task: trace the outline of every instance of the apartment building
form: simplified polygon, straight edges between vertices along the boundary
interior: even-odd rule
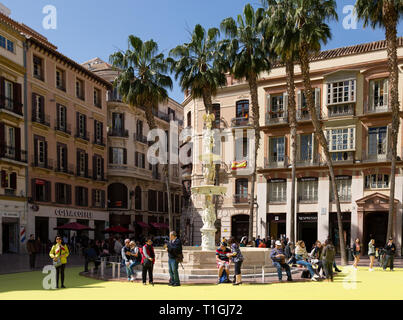
[[[334,165],[341,203],[344,237],[349,246],[357,237],[361,239],[365,248],[371,236],[375,238],[377,246],[383,245],[386,235],[389,197],[390,161],[389,141],[390,137],[391,108],[388,104],[388,78],[386,45],[384,40],[371,43],[324,51],[311,60],[311,81],[314,88],[317,113],[323,125]],[[257,162],[258,170],[256,216],[254,220],[254,235],[278,237],[290,234],[291,168],[290,131],[288,118],[285,67],[275,66],[269,74],[261,74],[259,81],[259,90],[261,141]],[[300,68],[296,65],[297,136],[297,172],[296,217],[295,225],[297,238],[306,240],[308,247],[317,239],[324,240],[329,237],[338,242],[336,208],[332,195],[327,167],[324,161],[323,151],[313,137],[313,126],[306,105]],[[229,190],[218,211],[218,218],[221,223],[221,235],[239,237],[247,233],[249,212],[246,200],[251,186],[249,177],[240,177],[242,169],[236,170],[236,176],[228,170],[220,179]],[[221,123],[226,128],[240,126],[247,127],[250,120],[248,105],[250,99],[246,83],[229,80],[228,85],[219,91],[214,101],[220,108]],[[402,126],[398,138],[398,155],[396,180],[394,230],[395,239],[400,252],[402,240],[402,204],[403,198],[402,151]],[[184,101],[185,112],[194,115],[193,125],[199,135],[203,127],[201,119],[204,109],[202,102],[188,97]],[[403,103],[403,38],[399,38],[398,54],[399,66],[399,98],[401,111]],[[193,195],[193,203],[187,214],[194,217],[196,229],[200,229],[200,204]],[[192,173],[192,184],[197,184],[201,177],[200,167],[194,165]],[[232,156],[237,157],[236,142],[228,143]],[[247,138],[242,141],[247,150]]]
[[[39,236],[42,241],[53,240],[57,233],[54,228],[69,222],[77,222],[95,229],[86,235],[91,239],[104,237],[101,231],[108,227],[109,217],[106,207],[107,179],[107,155],[106,138],[107,116],[106,93],[111,87],[110,83],[97,76],[61,53],[44,38],[34,34],[27,38],[27,50],[26,54],[27,70],[28,154],[29,167],[28,184],[29,193],[28,232]]]
[[[133,107],[123,102],[116,88],[108,92],[107,106],[108,114],[107,130],[108,144],[108,185],[107,198],[111,225],[120,225],[134,230],[136,236],[152,234],[157,235],[167,234],[169,225],[168,216],[168,201],[164,174],[162,170],[162,165],[153,165],[148,162],[147,154],[148,148],[153,142],[149,142],[147,138],[149,131],[143,107]],[[171,98],[165,103],[160,104],[154,112],[157,128],[162,130],[168,134],[170,129],[170,121],[177,121],[179,133],[183,125],[183,107]],[[172,210],[174,217],[174,227],[178,232],[180,227],[180,217],[182,202],[182,190],[179,164],[169,164],[169,179]],[[112,66],[98,58],[83,63],[82,65],[111,83],[116,79],[118,73]]]
[[[24,59],[24,38],[14,26],[8,16],[0,14],[0,170],[1,174],[0,195],[0,254],[9,252],[16,253],[21,251],[22,243],[20,239],[24,240],[27,221],[26,199],[26,183],[27,165],[26,138],[24,124],[26,113],[26,105],[24,101],[24,76],[25,72]]]

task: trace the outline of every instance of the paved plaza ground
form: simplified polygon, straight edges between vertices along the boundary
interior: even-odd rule
[[[39,271],[8,274],[0,275],[0,300],[18,299],[27,300],[49,299],[108,300],[125,300],[129,299],[138,300],[222,300],[252,300],[315,299],[321,300],[328,299],[384,299],[389,300],[403,299],[403,268],[395,268],[395,271],[382,271],[379,267],[373,272],[369,272],[367,267],[360,267],[358,271],[353,270],[351,266],[343,267],[343,272],[337,275],[333,283],[322,282],[300,281],[293,283],[284,282],[263,284],[259,283],[247,283],[240,286],[234,286],[230,284],[186,284],[179,287],[170,287],[165,283],[158,283],[154,286],[118,281],[102,281],[80,276],[81,267],[67,267],[66,272],[66,289],[52,290],[43,290],[42,281],[45,275]]]

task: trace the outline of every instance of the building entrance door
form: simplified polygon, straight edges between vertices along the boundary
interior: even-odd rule
[[[35,235],[40,238],[41,243],[46,244],[48,243],[49,239],[49,218],[45,217],[35,217]],[[50,240],[53,242],[55,239]]]
[[[2,226],[2,230],[3,238],[2,236],[3,245],[2,252],[5,253],[18,253],[19,235],[18,223],[12,223],[4,222],[3,220]]]
[[[308,252],[310,252],[314,243],[316,242],[317,238],[317,214],[315,213],[313,214],[298,214],[298,227],[297,240],[303,240],[305,243],[306,248]]]
[[[361,253],[367,254],[368,244],[371,238],[375,239],[375,247],[383,247],[386,242],[387,229],[388,219],[388,212],[369,212],[364,214],[364,223],[363,242],[364,240],[363,246],[365,249],[365,251]]]
[[[249,215],[236,215],[232,217],[231,232],[232,236],[238,241],[244,236],[248,236],[249,230]]]

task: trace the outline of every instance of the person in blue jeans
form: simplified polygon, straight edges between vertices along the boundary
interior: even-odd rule
[[[282,247],[282,245],[280,241],[276,241],[275,243],[275,247],[271,252],[270,257],[273,261],[273,265],[277,270],[279,280],[282,281],[282,269],[285,269],[287,276],[287,281],[292,281],[290,266],[286,263],[285,258],[284,251]]]
[[[169,285],[172,286],[180,286],[180,283],[178,271],[178,266],[180,259],[181,261],[182,253],[182,246],[181,241],[177,236],[176,232],[172,231],[171,233],[170,231],[170,240],[167,245],[169,270],[170,278]]]
[[[297,242],[295,250],[295,254],[296,264],[301,265],[307,268],[311,276],[311,280],[313,281],[317,281],[318,275],[316,275],[313,269],[311,263],[310,264],[307,260],[308,258],[308,254],[305,245],[304,241],[301,240]]]
[[[125,241],[125,245],[123,246],[121,250],[122,262],[125,265],[128,281],[133,281],[133,272],[131,268],[130,267],[131,262],[130,261],[131,257],[130,250],[130,239],[126,239]]]

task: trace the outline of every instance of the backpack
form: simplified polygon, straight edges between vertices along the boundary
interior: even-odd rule
[[[312,278],[311,277],[310,272],[307,270],[303,270],[301,276],[301,278],[308,279]]]

